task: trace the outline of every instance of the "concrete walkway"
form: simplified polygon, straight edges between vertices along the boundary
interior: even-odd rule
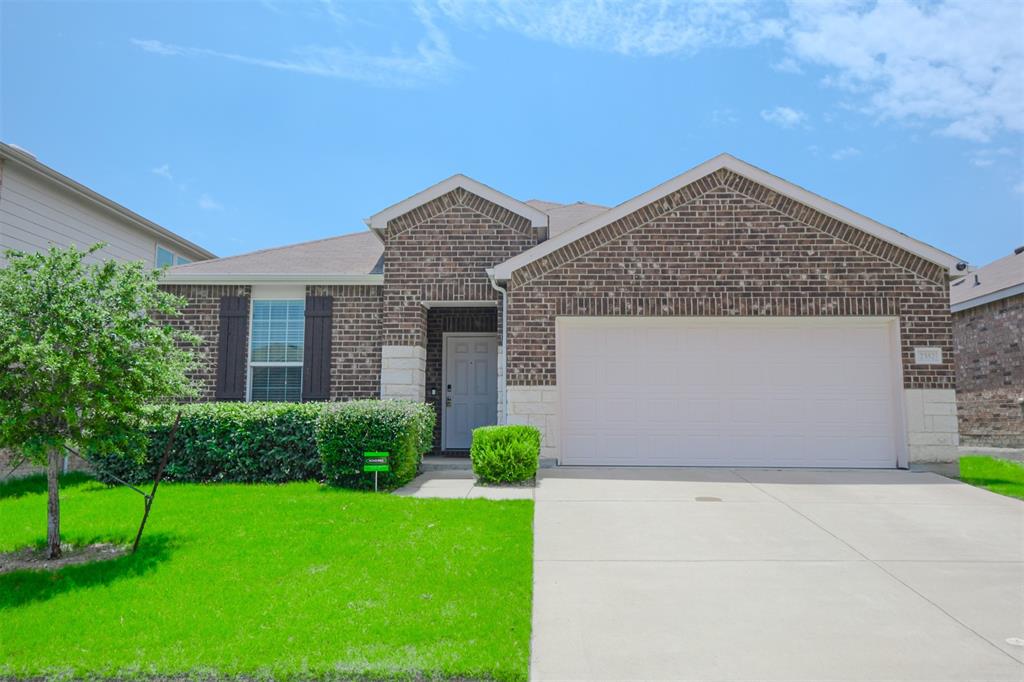
[[[439,498],[480,498],[496,500],[523,499],[533,499],[535,487],[531,486],[487,486],[477,485],[473,472],[464,470],[440,470],[422,474],[406,485],[393,492],[397,495],[412,497]]]
[[[1024,533],[1024,504],[932,474],[887,471],[562,468],[541,472],[536,494],[532,680],[1024,680]]]

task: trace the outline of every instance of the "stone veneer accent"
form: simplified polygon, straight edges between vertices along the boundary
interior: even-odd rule
[[[1024,448],[1024,411],[1019,401],[1024,399],[1024,295],[1018,295],[953,313],[957,376],[957,397],[961,439],[965,444],[998,447]]]
[[[955,391],[951,389],[904,389],[904,396],[909,463],[955,462],[958,458],[958,449],[959,441]]]
[[[905,388],[952,389],[954,385],[953,351],[946,276],[942,269],[894,246],[782,196],[728,171],[718,171],[514,272],[509,292],[509,385],[536,386],[556,385],[555,318],[559,316],[899,316]],[[914,348],[918,346],[938,346],[944,351],[942,365],[914,365]]]
[[[187,303],[181,315],[176,317],[157,317],[173,327],[196,334],[203,340],[197,348],[188,347],[193,351],[197,361],[195,369],[189,374],[198,388],[197,401],[212,401],[215,395],[217,351],[219,336],[219,315],[220,297],[225,296],[251,296],[251,287],[235,285],[162,285],[161,289],[186,299]]]
[[[559,407],[557,387],[551,386],[508,386],[508,424],[523,424],[535,426],[541,431],[541,458],[557,458],[559,441]]]
[[[423,402],[425,398],[426,349],[421,346],[383,346],[381,350],[380,395],[381,399],[405,399]]]

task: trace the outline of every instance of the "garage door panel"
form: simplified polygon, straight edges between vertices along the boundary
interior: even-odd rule
[[[558,365],[562,424],[562,460],[565,464],[891,467],[896,465],[897,391],[893,374],[896,353],[888,323],[880,320],[842,320],[818,318],[763,318],[758,320],[671,318],[590,318],[559,325]]]

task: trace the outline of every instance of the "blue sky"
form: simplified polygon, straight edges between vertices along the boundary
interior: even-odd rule
[[[723,150],[978,265],[1008,254],[1024,237],[1024,3],[985,2],[706,3],[424,2],[419,3],[151,2],[1,3],[0,17],[0,139],[19,145],[62,172],[222,255],[361,230],[363,218],[458,171],[520,198],[617,204]]]

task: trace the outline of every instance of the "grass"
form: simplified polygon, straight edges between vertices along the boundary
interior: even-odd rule
[[[414,499],[330,489],[309,482],[283,485],[161,485],[138,554],[102,563],[67,567],[56,573],[24,571],[0,575],[0,676],[120,677],[181,676],[246,676],[277,679],[342,678],[452,678],[526,680],[528,673],[532,578],[532,501]],[[124,488],[110,489],[80,474],[64,477],[62,524],[66,543],[126,542],[134,536],[142,511],[142,497]],[[0,485],[0,552],[43,543],[45,536],[45,480],[36,477]]]
[[[960,457],[960,479],[969,484],[985,488],[994,492],[1024,500],[1024,466],[1020,463],[987,456],[974,455]]]

